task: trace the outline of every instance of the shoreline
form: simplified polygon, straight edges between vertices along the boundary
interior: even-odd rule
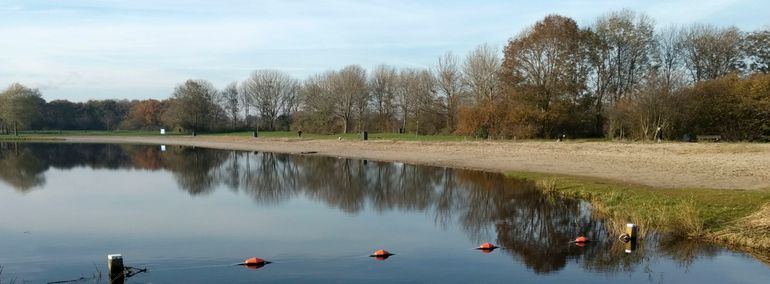
[[[647,230],[669,233],[716,244],[752,254],[770,265],[770,256],[756,252],[770,250],[770,234],[762,233],[770,229],[770,178],[757,182],[757,177],[770,176],[770,144],[708,144],[674,143],[653,144],[612,142],[557,142],[536,141],[514,142],[510,141],[436,142],[376,140],[371,141],[285,138],[262,138],[204,135],[197,136],[60,136],[25,139],[20,142],[142,144],[190,146],[229,150],[260,151],[295,154],[313,151],[313,155],[361,159],[498,172],[511,177],[532,180],[546,193],[555,193],[566,197],[583,199],[592,203],[595,209],[617,224],[635,223]],[[708,167],[687,167],[694,163],[703,163]],[[661,159],[640,159],[652,155]],[[709,182],[721,187],[708,187]]]
[[[770,189],[770,144],[665,143],[661,144],[606,142],[562,142],[528,141],[520,142],[504,141],[440,142],[376,140],[364,141],[284,138],[261,138],[221,136],[55,136],[67,142],[82,143],[128,143],[181,145],[232,150],[261,151],[294,154],[313,151],[315,155],[361,159],[498,172],[532,172],[605,179],[621,183],[629,183],[661,188],[747,189],[752,190]]]

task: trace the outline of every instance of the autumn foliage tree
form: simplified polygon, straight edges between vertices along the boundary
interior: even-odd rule
[[[162,119],[162,115],[166,110],[167,104],[157,100],[151,99],[138,102],[132,105],[127,116],[123,122],[123,127],[126,129],[159,129],[163,124]]]
[[[586,60],[583,45],[583,33],[572,19],[556,15],[551,15],[538,22],[532,27],[526,30],[510,41],[504,52],[504,58],[500,77],[507,96],[516,104],[531,109],[520,113],[530,116],[519,120],[527,121],[532,124],[526,126],[535,131],[532,136],[551,137],[574,129],[566,125],[581,114],[575,108],[581,107],[581,102],[587,98],[585,81],[587,76],[582,69]]]

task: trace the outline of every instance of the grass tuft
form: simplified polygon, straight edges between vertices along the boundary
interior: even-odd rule
[[[551,194],[559,192],[558,191],[558,186],[559,182],[557,178],[548,178],[541,180],[537,181],[537,187],[547,194]]]

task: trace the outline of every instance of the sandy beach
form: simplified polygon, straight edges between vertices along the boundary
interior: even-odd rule
[[[213,136],[173,137],[76,136],[63,138],[68,142],[87,143],[129,143],[181,145],[224,149],[289,153],[313,152],[317,155],[385,161],[396,161],[413,164],[496,171],[526,171],[596,177],[663,188],[678,188],[683,187],[733,189],[770,189],[770,144],[677,143],[650,144],[644,143],[594,142],[547,142],[541,141],[441,142],[317,140]]]

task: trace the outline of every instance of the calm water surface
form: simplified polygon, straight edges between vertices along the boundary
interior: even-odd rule
[[[631,253],[625,253],[626,245],[607,232],[602,221],[592,216],[588,204],[542,195],[528,182],[507,179],[498,174],[471,171],[323,157],[218,150],[171,146],[162,152],[158,146],[134,145],[0,143],[0,283],[39,283],[80,279],[82,283],[106,282],[106,254],[123,253],[126,265],[146,268],[150,271],[128,278],[127,283],[377,282],[437,283],[563,282],[580,283],[616,282],[631,283],[770,283],[770,267],[748,255],[686,241],[650,240],[639,244]],[[234,264],[255,256],[274,262],[260,269],[252,270]],[[388,249],[396,255],[382,262],[367,256],[376,249]],[[583,233],[596,241],[585,247],[572,246],[568,241]],[[488,254],[472,249],[487,240],[503,247]],[[101,270],[103,279],[90,278]]]

